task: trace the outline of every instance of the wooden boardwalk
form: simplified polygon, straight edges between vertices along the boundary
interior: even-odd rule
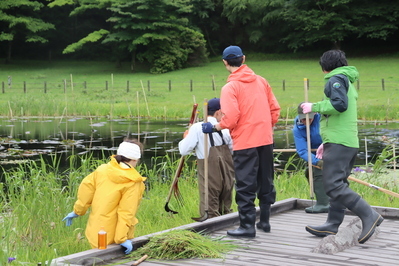
[[[325,222],[327,214],[308,214],[304,212],[304,208],[311,205],[312,201],[293,198],[277,202],[272,207],[272,214],[270,220],[272,231],[268,233],[258,230],[255,238],[234,238],[226,235],[226,230],[236,228],[238,223],[238,214],[234,213],[210,219],[203,222],[197,222],[172,229],[188,229],[198,231],[205,231],[215,237],[226,236],[225,239],[233,240],[238,247],[225,255],[223,259],[194,259],[167,261],[166,260],[158,261],[150,258],[140,264],[140,266],[183,265],[196,265],[201,266],[208,265],[239,265],[243,266],[250,265],[296,265],[300,266],[319,265],[360,265],[364,266],[377,265],[399,265],[399,208],[374,207],[385,219],[373,237],[363,245],[358,244],[333,255],[311,252],[323,239],[309,234],[305,229],[305,225],[320,225]],[[52,262],[51,266],[66,265],[72,266],[83,265],[101,265],[130,266],[135,261],[124,259],[121,247],[115,244],[110,246],[105,250],[94,249],[58,258]],[[133,240],[134,247],[138,248],[148,242],[151,235],[138,237]],[[352,220],[357,217],[348,213],[339,229],[345,229]]]
[[[158,261],[149,259],[139,265],[144,266],[177,265],[282,265],[360,265],[364,266],[371,265],[399,265],[399,220],[386,218],[379,228],[376,237],[361,245],[359,244],[336,254],[332,255],[313,253],[311,251],[323,238],[315,237],[305,231],[305,225],[319,225],[325,222],[327,214],[306,214],[303,209],[295,209],[272,215],[271,220],[272,231],[268,233],[258,230],[255,238],[239,238],[225,237],[234,241],[240,247],[227,254],[224,259],[196,259],[169,261]],[[217,237],[226,235],[226,230],[235,228],[237,227],[231,225],[227,227],[213,232],[212,235]],[[347,226],[350,221],[357,216],[346,215],[343,223],[340,228]],[[126,262],[121,262],[115,265],[132,265],[132,261]]]

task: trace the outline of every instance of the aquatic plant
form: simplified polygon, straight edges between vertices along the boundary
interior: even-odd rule
[[[399,183],[399,173],[396,169],[396,161],[399,156],[395,154],[394,150],[395,146],[391,144],[395,141],[391,139],[390,141],[387,141],[387,145],[377,157],[374,161],[374,163],[370,163],[365,166],[358,166],[354,168],[353,172],[356,178],[360,179],[383,188],[394,191],[398,189]],[[383,195],[390,201],[399,200],[394,198],[393,196]],[[376,193],[368,191],[367,194],[372,193]],[[382,192],[376,192],[380,194]]]
[[[140,248],[132,254],[133,257],[147,255],[151,259],[173,260],[195,258],[222,258],[225,253],[232,250],[237,247],[230,241],[223,240],[222,238],[213,238],[207,235],[186,230],[173,230],[168,232],[152,236],[147,244]]]

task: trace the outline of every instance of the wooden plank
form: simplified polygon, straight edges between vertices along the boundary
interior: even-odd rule
[[[317,218],[311,220],[316,224],[322,224],[326,218],[326,214],[310,214],[298,213],[295,210],[288,213],[283,213],[273,216],[275,221],[277,222],[278,226],[272,226],[272,233],[258,233],[256,238],[252,239],[239,240],[243,245],[252,247],[250,250],[245,249],[246,256],[254,252],[255,249],[260,248],[265,248],[268,250],[272,250],[272,256],[276,256],[276,252],[280,252],[281,255],[283,249],[288,250],[288,254],[297,254],[299,253],[306,254],[305,258],[311,258],[311,260],[320,259],[325,260],[327,256],[332,256],[336,258],[341,256],[312,253],[310,251],[318,242],[320,238],[309,236],[311,237],[303,238],[302,234],[310,235],[305,231],[304,227],[300,228],[305,233],[299,232],[298,226],[294,227],[291,221],[295,221],[296,225],[302,222],[309,222],[307,218]],[[360,265],[373,265],[366,261],[379,261],[387,263],[393,263],[395,260],[386,259],[385,252],[380,256],[366,256],[364,250],[358,254],[360,258],[351,258],[351,256],[342,256],[346,261],[340,262],[335,262],[339,265],[347,265],[348,260],[356,259]],[[345,219],[347,223],[356,217],[346,215]],[[225,234],[225,231],[218,231],[213,234],[219,236]],[[293,219],[293,217],[300,217],[302,221],[298,222],[298,219]],[[274,231],[285,230],[277,234],[273,234]],[[266,238],[268,242],[272,242],[271,244],[267,243],[262,243]],[[267,251],[263,250],[264,256],[266,256]],[[266,261],[269,262],[269,258],[265,257]],[[296,238],[299,234],[302,238]],[[333,261],[329,258],[329,264]],[[392,254],[393,250],[387,253]],[[344,222],[341,226],[346,226]],[[368,260],[364,260],[365,255]],[[360,248],[358,245],[356,248]]]
[[[283,249],[283,247],[278,247],[268,246],[266,250],[259,252],[257,256],[263,260],[268,266],[270,262],[277,262],[277,265],[314,265],[312,264],[318,265],[325,264],[326,260],[325,256],[314,256],[306,254],[302,255],[301,253],[293,253],[292,250]],[[328,261],[328,265],[348,265],[348,260],[344,258],[340,259],[333,258]],[[245,252],[239,254],[244,254],[251,255],[255,253],[252,249],[251,251],[245,250]]]
[[[346,254],[342,252],[335,255],[329,255],[316,253],[312,253],[309,248],[301,248],[274,243],[265,243],[257,248],[253,244],[250,249],[245,250],[246,255],[256,253],[260,250],[265,254],[271,251],[274,256],[277,252],[279,255],[284,254],[291,257],[296,257],[296,259],[307,259],[312,260],[316,258],[321,259],[325,259],[329,258],[329,262],[338,258],[347,261],[355,259],[366,259],[370,262],[380,262],[389,263],[393,264],[396,259],[387,258],[387,256],[379,254],[380,253],[370,255],[368,249],[367,251],[358,246],[351,248]],[[390,254],[391,254],[395,251],[391,251]]]
[[[226,231],[237,227],[238,220],[230,216],[230,221],[222,227],[222,221],[218,221],[219,225],[213,228],[220,227],[209,233],[214,237],[221,237],[225,236],[224,240],[231,240],[240,247],[225,255],[224,259],[193,259],[170,261],[157,261],[147,260],[139,265],[146,266],[173,265],[192,265],[203,266],[208,265],[230,265],[234,266],[249,265],[296,265],[300,266],[317,265],[335,265],[339,266],[348,265],[364,266],[379,265],[397,265],[399,260],[399,220],[386,218],[379,228],[380,232],[376,238],[370,240],[364,244],[355,246],[333,255],[311,252],[322,239],[311,235],[305,229],[305,225],[322,225],[326,220],[328,214],[306,214],[303,209],[292,209],[298,206],[297,201],[291,199],[273,208],[270,221],[272,229],[269,234],[257,229],[256,238],[234,238],[226,235]],[[356,217],[348,211],[340,228],[345,227]],[[398,213],[398,209],[390,208],[377,209],[394,217]],[[118,264],[126,266],[130,264]]]

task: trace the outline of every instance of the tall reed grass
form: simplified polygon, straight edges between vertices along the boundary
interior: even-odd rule
[[[84,233],[88,215],[74,219],[72,226],[68,227],[61,220],[72,210],[78,187],[82,179],[107,160],[96,160],[90,157],[83,157],[73,156],[69,158],[70,165],[68,169],[64,170],[59,169],[59,159],[55,157],[50,164],[43,162],[30,162],[10,171],[4,173],[0,185],[0,265],[6,264],[9,258],[16,258],[12,263],[16,265],[43,265],[55,258],[90,249],[90,245],[86,241]],[[176,158],[166,156],[153,158],[152,169],[143,164],[138,167],[139,172],[148,178],[146,182],[146,190],[138,212],[139,223],[136,229],[136,237],[164,230],[193,222],[191,218],[200,216],[198,206],[198,189],[196,175],[196,165],[194,160],[187,160],[178,184],[184,200],[184,204],[180,206],[172,196],[170,204],[171,209],[178,211],[178,215],[167,213],[164,209],[166,197],[178,162]],[[289,198],[309,198],[309,187],[306,180],[303,167],[301,165],[293,171],[284,170],[276,174],[275,183],[277,194],[277,201]],[[356,183],[350,185],[372,205],[391,207],[398,207],[398,199]],[[296,159],[291,159],[289,163],[298,166]],[[380,184],[376,178],[374,185],[387,185]],[[238,210],[234,203],[233,210]]]

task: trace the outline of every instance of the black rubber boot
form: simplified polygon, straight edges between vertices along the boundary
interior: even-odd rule
[[[261,204],[260,207],[260,220],[256,225],[257,228],[262,230],[265,232],[269,232],[271,231],[271,227],[269,221],[271,208],[270,204]]]
[[[306,231],[316,236],[323,237],[330,235],[335,235],[338,231],[339,226],[340,226],[343,221],[345,214],[345,209],[340,209],[342,208],[335,209],[331,207],[329,209],[327,220],[323,225],[319,226],[309,226],[311,225],[306,226]]]
[[[361,244],[365,243],[373,234],[375,232],[375,228],[381,224],[383,222],[384,218],[374,210],[371,207],[366,201],[361,198],[359,198],[359,199],[354,206],[349,209],[354,213],[361,219],[362,223],[362,231],[357,241]]]
[[[252,212],[254,213],[239,214],[240,222],[240,226],[236,229],[232,230],[228,230],[227,233],[228,235],[236,237],[255,237],[256,235],[255,225],[256,217],[256,212]]]

